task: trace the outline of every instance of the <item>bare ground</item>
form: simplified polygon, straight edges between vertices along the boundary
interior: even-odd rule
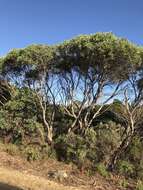
[[[2,189],[0,185],[0,190],[8,190],[12,190],[13,186],[16,186],[17,188],[21,188],[24,190],[124,190],[124,188],[119,187],[119,181],[122,179],[118,176],[110,176],[110,178],[106,179],[101,176],[97,174],[96,175],[92,177],[88,177],[88,176],[80,172],[76,167],[72,165],[68,165],[51,159],[39,161],[36,161],[31,163],[27,161],[19,156],[12,156],[5,152],[1,151],[0,152],[0,181],[2,186],[3,184],[3,188]],[[48,172],[53,170],[64,170],[68,174],[68,178],[64,180],[60,181],[48,178]],[[134,185],[131,181],[128,186],[127,190],[134,190]],[[11,189],[7,189],[9,187],[4,184],[12,185]],[[16,188],[13,189],[14,190],[16,190]]]

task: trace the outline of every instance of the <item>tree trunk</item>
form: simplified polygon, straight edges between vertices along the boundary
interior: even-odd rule
[[[109,160],[108,164],[107,162],[107,167],[109,171],[113,171],[115,167],[118,160],[123,152],[124,151],[127,149],[130,144],[131,141],[134,133],[130,133],[132,134],[127,134],[129,135],[125,138],[124,139],[120,145],[114,152]]]
[[[48,128],[47,140],[49,145],[52,145],[53,141],[53,128],[51,127]]]
[[[52,121],[49,125],[49,123],[46,119],[46,104],[44,101],[44,106],[42,100],[37,93],[37,96],[39,100],[39,101],[42,111],[43,122],[46,129],[45,128],[45,132],[47,132],[47,136],[45,140],[47,141],[49,145],[52,145],[53,141],[53,129],[51,124],[54,122]],[[55,115],[51,115],[53,116]],[[52,118],[53,121],[53,117]]]

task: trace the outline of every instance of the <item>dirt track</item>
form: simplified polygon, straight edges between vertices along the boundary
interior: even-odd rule
[[[73,168],[69,165],[67,165],[61,162],[58,162],[54,160],[44,160],[31,163],[28,162],[24,159],[19,156],[14,156],[10,155],[6,152],[0,151],[0,190],[123,190],[123,188],[119,187],[119,181],[123,179],[119,177],[121,176],[112,175],[109,179],[104,178],[98,174],[92,177],[88,177],[80,172],[77,169]],[[69,177],[66,181],[60,182],[58,180],[54,180],[48,177],[47,175],[48,171],[57,170],[64,170],[62,169],[66,170],[66,171],[69,176]],[[135,188],[135,183],[132,182],[134,181],[130,181],[129,184],[129,190],[134,190]]]
[[[82,190],[80,188],[76,188],[62,185],[63,184],[58,184],[52,181],[44,179],[44,178],[32,175],[31,175],[21,172],[14,170],[4,168],[0,167],[0,181],[2,182],[0,186],[0,190]],[[7,184],[9,185],[6,185]]]

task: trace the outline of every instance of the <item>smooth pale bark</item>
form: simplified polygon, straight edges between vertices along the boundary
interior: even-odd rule
[[[117,148],[113,153],[111,156],[107,165],[107,168],[110,170],[114,170],[115,167],[118,160],[121,156],[124,151],[128,148],[134,136],[136,130],[138,126],[142,120],[143,114],[143,109],[141,104],[134,102],[134,103],[132,106],[129,102],[128,94],[126,89],[124,93],[125,98],[125,102],[123,106],[122,107],[121,113],[120,113],[127,125],[126,124],[125,130],[123,136],[123,138],[120,144]],[[119,114],[118,112],[117,115]]]
[[[47,134],[46,141],[49,142],[47,143],[51,145],[53,141],[53,124],[52,126],[53,123],[55,112],[53,111],[50,122],[47,121],[46,116],[46,102],[43,102],[42,97],[41,99],[40,94],[39,96],[37,92],[36,94],[39,101],[42,112],[42,114],[43,122],[47,132]]]

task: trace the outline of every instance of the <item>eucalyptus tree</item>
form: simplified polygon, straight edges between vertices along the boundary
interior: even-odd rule
[[[116,150],[112,153],[108,163],[108,169],[112,171],[115,167],[118,160],[122,154],[128,147],[132,141],[134,135],[138,132],[142,125],[143,117],[143,87],[142,82],[143,78],[142,73],[142,59],[141,55],[143,51],[143,49],[138,47],[137,50],[136,55],[136,59],[138,56],[138,62],[137,64],[133,64],[131,68],[132,68],[130,73],[125,83],[125,87],[122,96],[122,103],[118,104],[117,109],[114,110],[115,113],[118,119],[119,118],[122,122],[123,132],[121,140]]]
[[[112,101],[121,91],[123,87],[124,82],[128,77],[131,70],[133,64],[136,65],[139,61],[139,57],[137,53],[138,50],[137,47],[125,39],[118,38],[111,33],[99,33],[91,35],[82,35],[71,40],[66,41],[62,44],[57,46],[57,49],[55,55],[55,59],[57,63],[57,67],[59,70],[59,90],[62,104],[64,107],[65,113],[69,115],[73,120],[72,124],[69,127],[69,131],[79,128],[84,130],[91,127],[93,121],[97,116],[103,112],[104,105]]]
[[[2,63],[3,61],[3,74],[8,81],[20,88],[25,86],[29,88],[33,91],[33,96],[36,97],[36,98],[39,103],[42,113],[42,117],[45,130],[46,134],[47,134],[46,139],[50,145],[52,143],[53,137],[53,125],[55,114],[56,105],[55,104],[55,99],[56,93],[55,82],[56,78],[52,72],[52,66],[53,48],[48,46],[42,45],[32,45],[28,47],[23,49],[15,50],[11,51],[7,56],[3,58]],[[47,115],[47,108],[49,108],[50,106],[50,111]]]

